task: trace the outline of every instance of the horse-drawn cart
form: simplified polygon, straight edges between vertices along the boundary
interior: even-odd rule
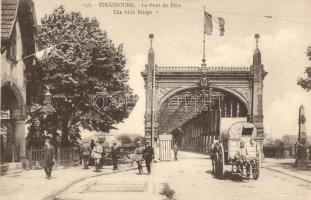
[[[259,178],[260,164],[260,147],[256,140],[257,130],[255,126],[251,123],[247,122],[238,122],[231,125],[228,129],[224,131],[220,134],[219,141],[215,141],[214,145],[213,145],[211,154],[213,166],[213,170],[217,177],[223,177],[225,169],[225,165],[231,165],[231,173],[240,175],[241,177],[248,176],[252,175],[255,180]],[[245,155],[239,154],[238,152],[245,149]],[[242,149],[240,145],[244,145],[244,148]],[[244,168],[246,169],[246,174],[244,169]],[[241,160],[243,161],[241,164]]]

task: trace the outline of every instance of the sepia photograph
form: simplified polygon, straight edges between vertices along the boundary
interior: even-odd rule
[[[311,196],[311,0],[90,0],[1,0],[0,135],[0,200],[7,200],[240,200],[309,200]]]

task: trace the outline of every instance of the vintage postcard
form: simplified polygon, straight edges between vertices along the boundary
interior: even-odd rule
[[[110,200],[152,200],[229,199],[235,200],[276,199],[311,199],[311,0],[237,0],[233,1],[219,0],[1,0],[1,48],[0,143],[0,198],[4,200],[80,200],[87,199]]]

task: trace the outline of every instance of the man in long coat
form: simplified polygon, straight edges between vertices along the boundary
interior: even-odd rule
[[[113,143],[113,146],[111,150],[111,155],[113,163],[113,170],[118,170],[117,162],[118,154],[118,150],[117,143]]]
[[[174,153],[174,160],[177,160],[177,156],[178,150],[177,142],[176,141],[173,147]]]
[[[146,145],[145,149],[143,151],[143,155],[146,165],[146,167],[149,175],[151,172],[151,163],[154,158],[154,149],[151,147],[149,142],[147,142]]]
[[[50,138],[46,138],[45,143],[43,150],[42,154],[43,152],[44,169],[46,174],[46,178],[49,179],[51,178],[52,168],[55,162],[55,158],[54,160],[55,154],[55,149],[53,145],[51,145],[50,140]]]

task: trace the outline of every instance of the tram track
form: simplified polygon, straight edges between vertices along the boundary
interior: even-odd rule
[[[78,178],[66,184],[66,185],[59,189],[53,191],[43,197],[42,200],[57,200],[59,195],[67,190],[71,187],[78,183],[91,178],[107,175],[115,174],[124,172],[128,171],[137,170],[137,168],[128,168],[130,169],[125,169],[116,171],[106,172],[99,172],[95,174],[90,176],[90,175]]]
[[[311,183],[311,181],[301,177],[295,175],[287,172],[285,172],[281,170],[273,168],[266,166],[262,166],[262,168],[275,172],[285,175],[289,176],[293,178],[295,178],[308,183]]]

